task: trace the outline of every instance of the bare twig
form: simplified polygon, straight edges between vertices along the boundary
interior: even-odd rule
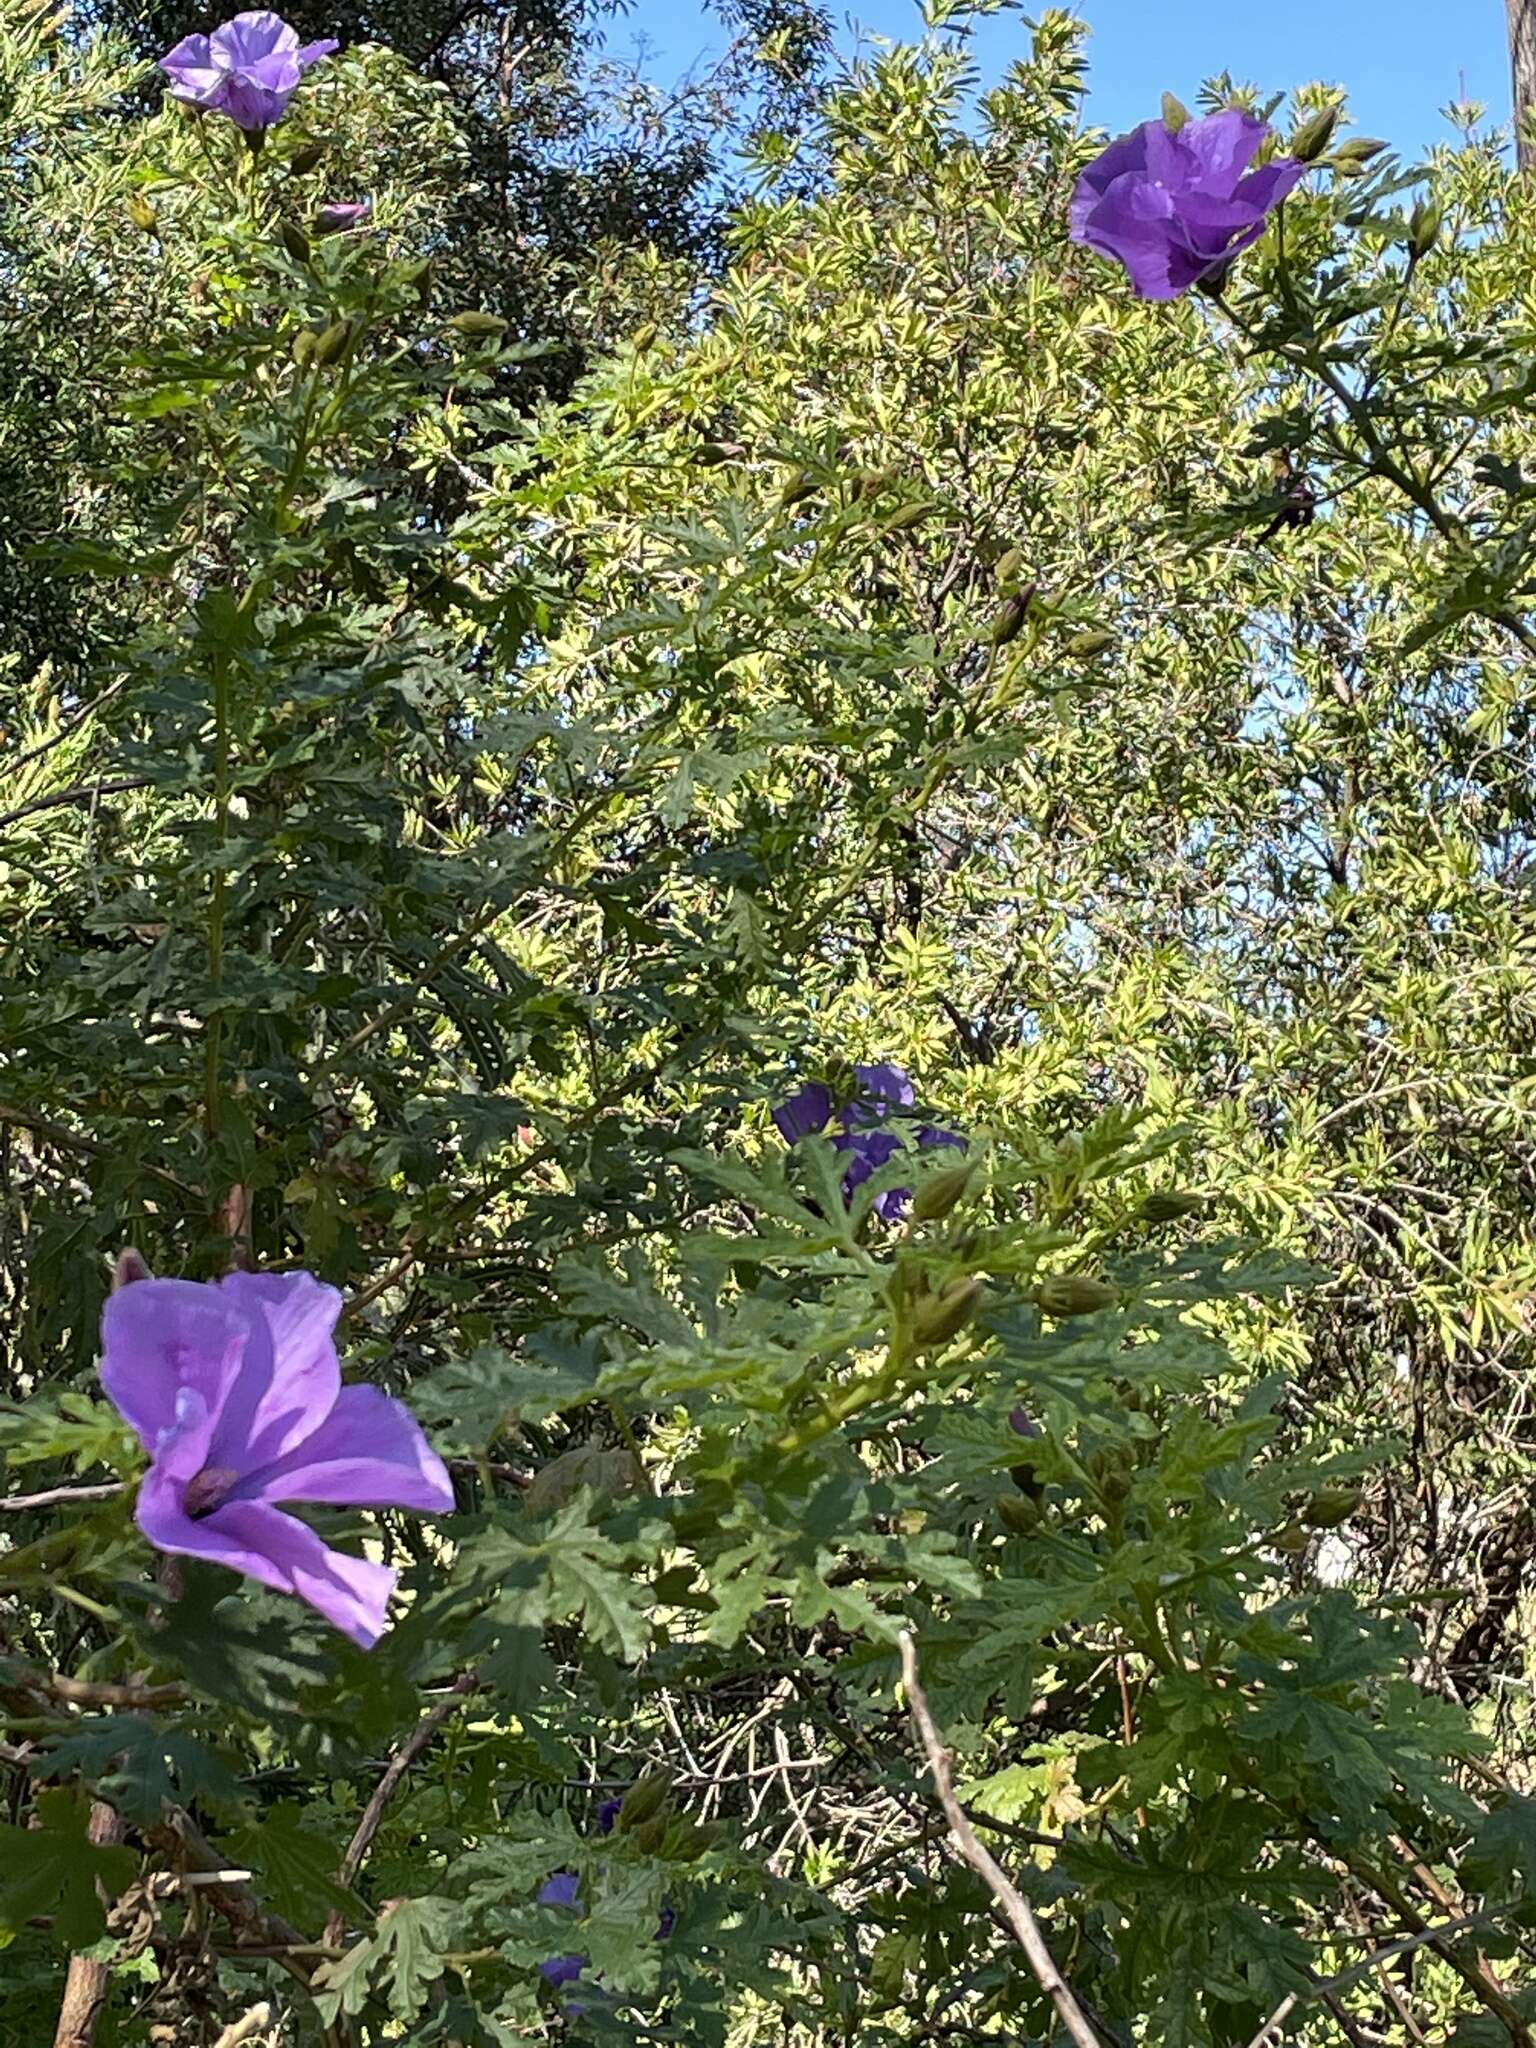
[[[338,1869],[338,1881],[348,1887],[355,1881],[389,1804],[415,1759],[426,1749],[440,1728],[481,1684],[478,1672],[462,1673],[450,1689],[417,1723],[397,1748],[365,1808]],[[335,1909],[327,1920],[324,1937],[326,1944],[338,1943],[344,1929],[344,1915]]]
[[[152,1711],[185,1704],[188,1696],[185,1687],[178,1683],[150,1686],[104,1682],[83,1681],[63,1674],[44,1674],[36,1683],[54,1698],[74,1705]]]
[[[84,803],[93,805],[102,797],[150,787],[152,778],[144,776],[118,778],[77,787],[26,802],[0,815],[0,829],[28,816],[50,809]]]
[[[1386,1944],[1374,1950],[1358,1963],[1329,1979],[1317,1982],[1306,1992],[1287,1995],[1248,2044],[1248,2048],[1270,2048],[1292,2012],[1303,2002],[1315,1999],[1332,2006],[1332,1994],[1348,1988],[1393,1960],[1478,1925],[1487,1923],[1491,1916],[1484,1914],[1471,1914]]]
[[[31,1494],[0,1495],[0,1510],[18,1512],[60,1505],[87,1503],[111,1498],[123,1490],[123,1483],[114,1481],[80,1486],[62,1486]]]
[[[272,2008],[268,2001],[263,2000],[249,2008],[247,2012],[224,2029],[214,2044],[214,2048],[243,2048],[271,2024]]]
[[[1031,1908],[978,1838],[954,1793],[951,1763],[920,1683],[916,1647],[912,1636],[904,1631],[900,1638],[902,1671],[909,1707],[953,1841],[963,1860],[980,1876],[998,1902],[1041,1987],[1050,1998],[1062,2022],[1078,2048],[1101,2048],[1070,1987],[1059,1973]]]
[[[54,2048],[91,2048],[110,1987],[110,1966],[85,1954],[72,1954],[68,1967],[54,2040]],[[112,1806],[99,1800],[92,1803],[88,1824],[88,1839],[96,1845],[120,1844],[126,1832],[125,1822]]]

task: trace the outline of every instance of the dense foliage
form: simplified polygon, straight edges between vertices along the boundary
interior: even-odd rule
[[[1028,54],[979,104],[958,14],[877,55],[759,140],[718,279],[666,248],[621,332],[563,270],[557,322],[487,286],[503,231],[477,216],[484,97],[415,48],[352,43],[313,70],[263,147],[159,99],[116,31],[71,43],[45,8],[0,29],[6,184],[0,438],[0,853],[6,896],[0,1078],[3,1831],[0,1974],[6,2039],[110,2043],[915,2042],[1060,2038],[1058,2015],[987,1883],[958,1856],[909,1714],[897,1643],[910,1636],[970,1814],[1038,1920],[1094,2039],[1204,2048],[1275,2038],[1526,2043],[1536,2022],[1521,1596],[1528,1558],[1536,911],[1531,889],[1532,199],[1477,130],[1411,173],[1298,95],[1288,130],[1314,167],[1226,278],[1156,305],[1068,233],[1072,189],[1104,140],[1082,131],[1079,29],[1055,11],[1019,34]],[[100,1316],[129,1246],[156,1275],[314,1274],[342,1291],[346,1376],[406,1402],[453,1475],[454,1514],[319,1510],[326,1540],[401,1568],[395,1626],[364,1651],[296,1599],[148,1546],[132,1514],[146,1454],[96,1377]],[[771,1113],[811,1083],[841,1107],[806,1136]],[[896,1062],[916,1097],[868,1107],[866,1070]],[[333,231],[320,209],[365,193],[372,213]]]

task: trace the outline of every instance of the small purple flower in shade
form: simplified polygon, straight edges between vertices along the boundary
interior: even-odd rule
[[[1028,1439],[1038,1439],[1042,1433],[1040,1427],[1022,1405],[1017,1405],[1011,1412],[1009,1420],[1012,1431],[1021,1437]]]
[[[372,217],[372,203],[368,200],[352,202],[331,202],[324,205],[316,213],[313,224],[316,235],[322,236],[351,230],[361,227]]]
[[[614,1796],[602,1801],[597,1810],[597,1820],[600,1831],[605,1834],[611,1832],[616,1822],[623,1803],[622,1796]]]
[[[1305,163],[1280,157],[1255,170],[1247,168],[1271,130],[1240,108],[1230,107],[1172,133],[1162,120],[1150,121],[1113,142],[1081,175],[1070,208],[1071,239],[1123,264],[1138,297],[1157,301],[1177,297],[1259,239],[1268,214],[1305,175]]]
[[[333,38],[300,45],[296,31],[274,12],[262,10],[240,13],[208,35],[190,34],[159,60],[174,96],[202,110],[223,113],[247,133],[262,133],[282,117],[307,68],[340,46]]]
[[[579,1889],[579,1880],[574,1873],[564,1872],[549,1878],[537,1894],[537,1902],[542,1905],[572,1910],[579,1915],[583,1909]],[[538,1965],[539,1972],[551,1986],[559,1987],[579,1979],[587,1968],[588,1958],[583,1954],[572,1953],[547,1958]]]
[[[300,1596],[365,1649],[383,1634],[396,1574],[391,1568],[333,1550],[308,1526],[280,1509],[289,1502],[451,1512],[454,1492],[445,1467],[404,1405],[371,1386],[342,1386],[333,1337],[342,1297],[305,1272],[231,1275],[217,1283],[146,1279],[112,1294],[104,1311],[101,1380],[110,1399],[139,1436],[152,1460],[137,1495],[137,1526],[157,1549],[219,1562],[270,1587]]]
[[[810,1083],[773,1112],[774,1123],[790,1146],[826,1127],[837,1116],[843,1128],[832,1136],[833,1148],[851,1156],[843,1178],[844,1199],[901,1150],[901,1135],[887,1126],[889,1116],[913,1111],[916,1099],[912,1082],[903,1069],[891,1063],[858,1064],[853,1069],[859,1092],[839,1107],[830,1089],[823,1083]],[[911,1197],[910,1189],[892,1188],[877,1194],[872,1209],[884,1222],[899,1218]],[[965,1149],[965,1141],[960,1135],[923,1124],[914,1134],[920,1147],[947,1146]]]

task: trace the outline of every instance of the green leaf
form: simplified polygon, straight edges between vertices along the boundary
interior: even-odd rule
[[[0,1825],[0,1929],[18,1935],[33,1915],[51,1915],[55,1938],[71,1949],[85,1949],[101,1937],[106,1925],[98,1885],[110,1899],[125,1890],[136,1875],[139,1859],[125,1846],[93,1844],[88,1838],[90,1801],[61,1789],[40,1793],[35,1804],[39,1824],[35,1829]]]

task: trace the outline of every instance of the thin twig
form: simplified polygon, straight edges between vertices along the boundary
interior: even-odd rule
[[[349,1888],[355,1881],[389,1804],[411,1766],[430,1743],[439,1729],[482,1683],[478,1672],[461,1673],[447,1694],[424,1715],[398,1747],[370,1797],[337,1871],[338,1881]],[[328,1945],[339,1942],[344,1928],[344,1916],[338,1908],[329,1915],[323,1938]]]
[[[61,1701],[80,1706],[154,1711],[184,1704],[188,1697],[186,1688],[179,1683],[150,1686],[105,1682],[84,1681],[62,1674],[44,1674],[36,1681],[40,1688]]]
[[[1440,1940],[1488,1922],[1492,1916],[1478,1912],[1389,1943],[1373,1951],[1358,1963],[1330,1978],[1314,1983],[1306,1993],[1289,1993],[1248,2044],[1248,2048],[1269,2048],[1291,2013],[1304,2001],[1315,1999],[1330,2004],[1332,1994],[1352,1986],[1390,1962]]]
[[[954,1843],[964,1861],[981,1877],[1002,1909],[1038,1981],[1051,2000],[1063,2025],[1079,2048],[1102,2048],[1070,1989],[1058,1970],[1031,1908],[980,1841],[954,1793],[951,1763],[919,1681],[917,1653],[913,1637],[903,1630],[900,1639],[902,1672],[910,1710]]]
[[[264,2000],[249,2008],[247,2012],[223,2029],[213,2048],[243,2048],[270,2025],[272,2017],[271,2003]]]
[[[152,778],[145,776],[120,778],[83,785],[50,795],[30,800],[0,815],[0,829],[31,815],[55,808],[84,803],[94,805],[102,797],[150,787]]]
[[[108,1499],[123,1491],[123,1482],[105,1482],[80,1486],[62,1486],[31,1494],[0,1495],[0,1510],[16,1512],[45,1508],[57,1505],[84,1503]]]

